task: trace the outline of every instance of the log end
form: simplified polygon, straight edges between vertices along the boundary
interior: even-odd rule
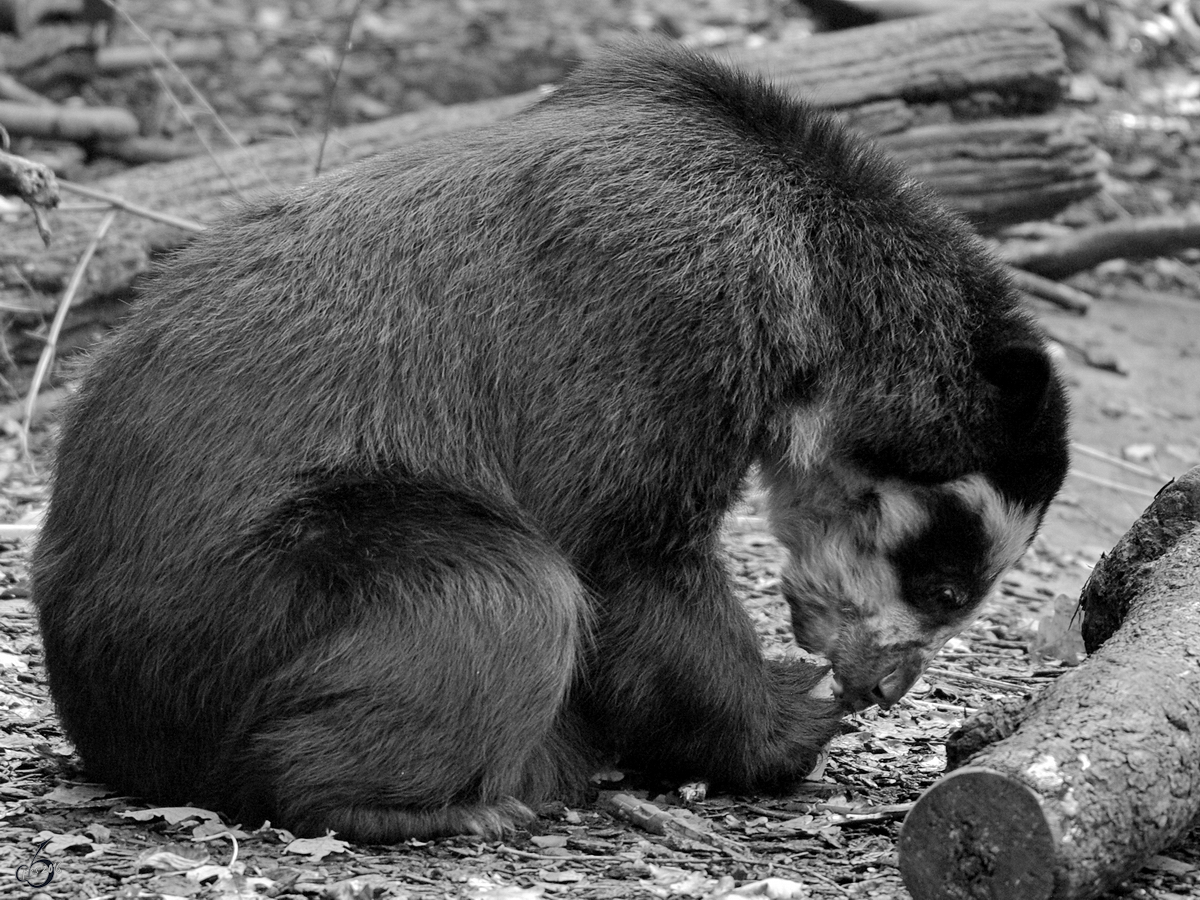
[[[926,790],[904,820],[899,841],[899,868],[905,885],[915,900],[1046,900],[1053,891],[1057,841],[1035,793],[1021,782],[995,771],[971,766],[947,775]]]

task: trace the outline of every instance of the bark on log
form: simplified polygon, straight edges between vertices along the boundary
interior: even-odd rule
[[[1085,124],[1079,119],[1048,116],[1016,119],[999,119],[929,126],[879,138],[879,143],[906,164],[913,176],[929,185],[984,232],[1031,219],[1049,217],[1075,201],[1098,192],[1107,157],[1090,142]]]
[[[947,201],[961,206],[984,229],[990,221],[1005,223],[1098,189],[1099,156],[1083,134],[1055,120],[1039,117],[1027,121],[931,126],[888,138],[897,154],[909,159],[939,153],[945,175],[937,165],[924,167],[923,176],[948,193]],[[1032,15],[998,16],[974,12],[856,30],[858,36],[881,29],[887,37],[891,90],[912,97],[934,90],[952,94],[984,87],[997,90],[1033,84],[1035,96],[1046,97],[1065,72],[1061,48],[1050,28]],[[220,168],[206,157],[146,166],[99,181],[95,186],[141,206],[165,210],[202,222],[211,221],[239,197],[272,187],[290,187],[310,179],[318,137],[298,140],[291,138],[218,154]],[[0,268],[0,303],[42,314],[53,307],[94,227],[92,216],[62,216],[54,224],[56,240],[50,251],[41,250],[27,226],[8,226],[7,266]],[[536,100],[538,91],[498,99],[429,110],[350,128],[330,137],[324,168],[330,169],[418,139],[479,126],[507,116]],[[854,103],[881,94],[881,77],[864,74],[862,44],[836,34],[815,36],[784,51],[754,54],[741,61],[769,72],[790,66],[794,84],[804,89],[802,72],[816,57],[823,61],[813,76],[841,82],[836,95]],[[131,216],[122,216],[94,258],[79,300],[122,291],[146,265],[151,251],[180,243],[185,237]],[[871,123],[894,126],[896,116],[866,115],[855,124],[862,130]],[[875,109],[901,102],[894,96],[869,105]],[[998,149],[1001,132],[1013,150]],[[840,69],[837,80],[828,79],[828,69]],[[23,353],[19,341],[11,348],[18,357]],[[989,190],[989,179],[1002,179]]]
[[[1052,29],[1035,13],[1027,9],[981,10],[977,6],[963,11],[902,20],[814,36],[802,42],[787,42],[729,54],[736,63],[760,70],[818,104],[838,108],[893,98],[921,102],[961,97],[980,90],[1021,95],[1026,111],[1043,111],[1056,104],[1065,90],[1067,71],[1063,46]]]
[[[1130,539],[1130,553],[1106,557],[1099,568],[1133,566],[1123,577],[1099,584],[1095,590],[1133,591],[1123,623],[1083,665],[1063,676],[1014,719],[1007,710],[1001,740],[972,755],[967,765],[937,782],[921,797],[904,823],[899,845],[901,873],[915,900],[973,897],[1012,900],[1078,900],[1095,897],[1136,871],[1149,857],[1185,833],[1200,812],[1200,640],[1200,518],[1195,517],[1200,471],[1198,467],[1176,482],[1178,490],[1161,492],[1139,523],[1153,540]]]
[[[1163,487],[1147,509],[1108,554],[1103,555],[1082,590],[1080,600],[1083,611],[1082,630],[1085,648],[1089,654],[1096,652],[1118,629],[1125,620],[1130,609],[1143,594],[1143,580],[1153,569],[1155,562],[1184,536],[1200,524],[1200,467],[1196,467]],[[1200,643],[1195,651],[1200,653]]]
[[[848,5],[860,10],[864,13],[873,15],[882,20],[928,15],[960,10],[968,6],[977,6],[979,0],[844,0]],[[988,5],[990,10],[1051,10],[1083,5],[1084,0],[991,0]]]

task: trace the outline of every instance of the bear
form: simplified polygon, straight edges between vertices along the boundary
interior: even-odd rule
[[[704,55],[656,40],[613,47],[532,107],[496,125],[395,150],[245,205],[160,264],[125,323],[95,354],[61,422],[50,503],[30,571],[50,689],[64,729],[91,777],[158,803],[207,805],[239,821],[377,843],[464,833],[495,837],[527,823],[545,799],[579,802],[596,767],[610,760],[668,779],[703,779],[729,791],[784,791],[805,777],[848,711],[896,703],[944,641],[967,624],[997,577],[1023,554],[1067,472],[1067,399],[1042,335],[1002,271],[965,224],[875,148],[805,102]],[[722,554],[721,524],[753,473],[763,483],[771,525],[789,555],[782,586],[801,646],[825,656],[833,669],[801,658],[765,659]]]

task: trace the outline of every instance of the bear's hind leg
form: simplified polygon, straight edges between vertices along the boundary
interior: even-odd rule
[[[525,803],[541,800],[547,791],[586,784],[588,752],[558,731],[564,700],[575,676],[587,615],[585,594],[572,568],[555,549],[512,513],[444,489],[395,482],[356,489],[333,504],[324,496],[306,498],[302,513],[290,516],[287,533],[319,536],[321,548],[299,542],[290,549],[302,560],[301,590],[324,592],[298,602],[338,608],[341,617],[328,634],[314,634],[303,649],[253,691],[216,777],[227,777],[228,807],[243,817],[265,816],[301,835],[322,835],[329,828],[352,840],[386,842],[456,833],[495,836],[531,817]]]

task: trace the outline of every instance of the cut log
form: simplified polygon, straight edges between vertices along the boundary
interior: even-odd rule
[[[915,900],[972,897],[1012,900],[1081,900],[1097,896],[1140,868],[1148,858],[1185,833],[1200,812],[1200,668],[1200,519],[1197,515],[1200,466],[1160,494],[1135,527],[1143,537],[1128,537],[1128,551],[1103,558],[1097,571],[1112,568],[1091,590],[1125,592],[1124,598],[1093,596],[1088,605],[1126,607],[1124,621],[1089,659],[1049,687],[1019,716],[1007,710],[977,726],[993,729],[976,747],[993,737],[1001,738],[970,756],[967,766],[938,781],[920,798],[903,825],[899,846],[901,875]]]
[[[807,40],[782,42],[746,50],[730,51],[733,62],[760,71],[820,105],[839,108],[895,98],[919,102],[954,99],[982,90],[1022,97],[1022,108],[1029,112],[1049,109],[1064,95],[1067,77],[1065,54],[1059,38],[1043,19],[1029,9],[982,10],[976,5],[961,11],[898,21],[813,36]]]
[[[132,137],[138,133],[138,122],[129,110],[116,107],[83,107],[71,108],[55,105],[37,104],[0,100],[0,124],[13,136],[28,136],[85,143],[101,139],[116,140]]]
[[[859,10],[864,14],[871,15],[881,20],[921,16],[960,10],[969,6],[978,6],[978,0],[842,0],[846,5]],[[1084,5],[1084,0],[990,0],[988,7],[990,11],[1005,10],[1011,11],[1050,10]]]
[[[1051,29],[1031,14],[999,16],[974,11],[859,29],[853,42],[843,34],[819,35],[780,50],[758,51],[740,60],[774,75],[787,74],[797,89],[813,95],[826,90],[841,103],[864,102],[891,92],[906,96],[955,95],[977,89],[1020,91],[1032,84],[1032,97],[1049,97],[1065,71],[1061,49]],[[929,126],[886,137],[894,154],[910,161],[936,156],[938,161],[922,165],[921,174],[984,230],[1029,215],[1041,215],[1098,188],[1099,155],[1082,132],[1062,120],[1036,116],[1028,120]],[[201,222],[212,221],[240,198],[266,189],[295,186],[311,178],[319,137],[287,138],[217,155],[220,165],[205,157],[144,166],[97,182],[95,187],[143,207],[158,209]],[[34,242],[31,229],[10,226],[5,268],[0,269],[0,303],[41,316],[53,307],[94,227],[92,216],[58,216],[55,245],[45,252]],[[497,99],[428,110],[345,129],[328,141],[326,170],[420,139],[478,127],[510,115],[538,99],[539,91]],[[123,214],[94,259],[79,300],[122,291],[145,266],[152,251],[179,244],[187,236]],[[894,95],[867,104],[854,126],[870,133],[872,126],[895,130],[903,103]],[[870,47],[888,45],[888,65],[895,70],[889,87],[862,68],[874,52],[863,51],[862,35],[872,35]],[[20,336],[10,333],[14,356],[23,356]],[[822,61],[807,84],[804,73],[817,57]]]
[[[906,164],[913,175],[934,189],[984,233],[1028,219],[1050,217],[1070,203],[1098,192],[1108,158],[1092,143],[1081,120],[1071,117],[1046,116],[1016,119],[998,119],[922,127],[880,137],[878,142]]]

